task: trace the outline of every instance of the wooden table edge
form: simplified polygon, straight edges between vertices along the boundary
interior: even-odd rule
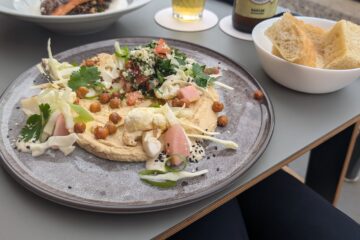
[[[212,203],[208,206],[199,210],[199,211],[165,231],[154,237],[154,239],[165,239],[171,236],[203,217],[232,199],[241,193],[263,180],[282,168],[284,166],[288,164],[297,159],[307,152],[311,151],[311,150],[344,130],[350,126],[356,124],[349,147],[345,161],[342,170],[341,178],[337,187],[336,193],[336,197],[333,204],[335,204],[338,199],[344,178],[351,158],[351,154],[355,144],[356,138],[358,134],[360,125],[360,115],[357,115],[343,124],[324,135],[303,148],[296,152],[292,155],[287,158],[269,169],[247,183],[243,185],[236,188],[222,198]]]

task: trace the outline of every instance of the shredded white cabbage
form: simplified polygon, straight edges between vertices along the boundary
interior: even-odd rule
[[[233,149],[237,149],[238,148],[238,144],[232,141],[226,140],[222,140],[214,137],[202,135],[192,134],[187,134],[188,137],[193,138],[204,139],[212,141],[223,145],[227,148]]]
[[[142,179],[154,181],[159,181],[163,180],[163,181],[167,180],[172,181],[177,181],[186,178],[190,178],[200,176],[205,174],[209,172],[208,171],[207,169],[195,172],[179,171],[181,172],[170,172],[162,174],[152,175],[140,175],[141,180]]]

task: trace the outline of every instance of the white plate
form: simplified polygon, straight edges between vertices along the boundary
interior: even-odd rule
[[[268,75],[275,81],[282,85],[291,89],[307,93],[316,93],[314,94],[334,92],[347,86],[360,77],[360,68],[344,70],[323,69],[310,67],[292,63],[289,62],[272,54],[272,44],[269,38],[265,35],[265,31],[275,22],[281,18],[273,18],[259,23],[254,29],[252,33],[253,41],[254,41],[257,53],[263,68]],[[326,29],[330,29],[335,23],[334,21],[325,19],[309,17],[296,17],[307,23]]]
[[[6,14],[17,18],[23,20],[36,23],[50,30],[67,34],[75,34],[77,35],[91,33],[103,30],[122,16],[143,6],[152,0],[116,0],[109,10],[101,13],[76,15],[56,16],[51,16],[41,15],[38,10],[40,4],[40,0],[2,0],[0,3],[0,13]]]

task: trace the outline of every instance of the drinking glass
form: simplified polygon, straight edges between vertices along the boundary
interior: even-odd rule
[[[202,16],[204,9],[206,0],[172,0],[173,17],[180,20],[185,21],[193,21],[200,20]]]

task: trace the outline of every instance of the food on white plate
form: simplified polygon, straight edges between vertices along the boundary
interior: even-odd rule
[[[41,89],[39,94],[21,101],[22,109],[28,118],[16,144],[20,151],[32,153],[33,156],[42,155],[48,148],[58,149],[66,155],[73,151],[75,142],[90,153],[108,160],[131,162],[145,162],[146,170],[139,173],[140,179],[154,186],[163,187],[173,187],[179,179],[199,176],[208,173],[206,169],[194,172],[184,171],[188,162],[193,163],[200,161],[206,156],[203,141],[212,141],[230,149],[235,149],[239,146],[233,141],[219,138],[220,132],[215,131],[217,126],[224,127],[229,123],[228,117],[221,113],[226,106],[220,102],[215,86],[231,91],[231,87],[215,80],[221,74],[219,68],[209,68],[188,57],[178,49],[172,48],[162,39],[131,49],[122,47],[116,41],[114,53],[101,53],[85,60],[78,66],[56,60],[52,55],[49,40],[48,49],[49,55],[37,68],[48,77],[49,82],[34,86]]]
[[[113,7],[122,7],[127,5],[126,1],[122,0],[41,0],[40,9],[40,13],[43,15],[48,15],[59,16],[70,15],[87,14],[100,13],[105,11]]]
[[[360,68],[360,26],[348,21],[342,20],[336,23],[331,29],[327,31],[311,24],[307,24],[293,16],[289,13],[285,13],[281,19],[274,23],[271,27],[267,29],[265,33],[269,37],[273,44],[273,54],[290,62],[312,67],[332,69],[345,69]]]

